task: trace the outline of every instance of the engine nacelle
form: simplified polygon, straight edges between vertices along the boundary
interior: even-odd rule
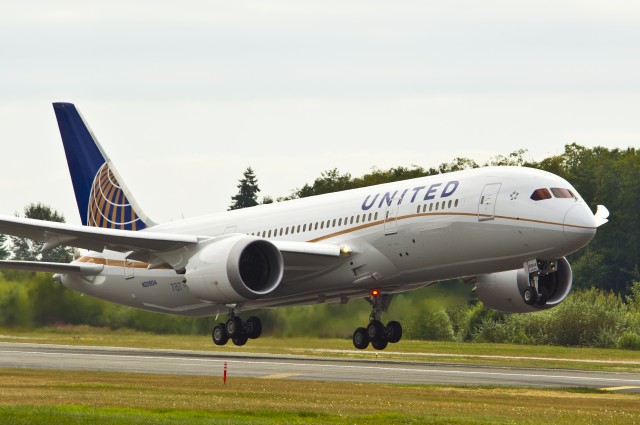
[[[515,270],[477,276],[475,291],[478,297],[487,308],[508,313],[522,313],[539,311],[551,308],[562,302],[569,294],[572,284],[572,272],[568,261],[563,257],[557,261],[557,271],[539,277],[539,289],[544,292],[547,299],[545,303],[539,304],[535,303],[530,305],[525,302],[522,295],[529,285],[529,274],[524,268]]]
[[[283,260],[280,251],[270,242],[262,239],[244,235],[233,235],[210,243],[202,248],[191,257],[186,267],[185,276],[190,292],[203,301],[226,304],[233,304],[260,298],[274,291],[281,282],[283,274]]]

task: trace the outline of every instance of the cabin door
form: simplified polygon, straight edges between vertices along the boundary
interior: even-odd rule
[[[495,209],[497,198],[501,185],[501,183],[486,184],[483,190],[479,201],[478,212],[478,221],[484,221],[493,220],[495,217]]]
[[[384,222],[384,227],[385,235],[390,235],[397,234],[397,218],[399,209],[399,205],[393,204],[387,207]]]

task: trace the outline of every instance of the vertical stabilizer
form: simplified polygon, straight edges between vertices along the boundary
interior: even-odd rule
[[[78,207],[83,225],[124,230],[140,230],[154,224],[140,209],[110,161],[98,143],[94,135],[75,106],[69,103],[53,103],[54,109],[62,139]]]

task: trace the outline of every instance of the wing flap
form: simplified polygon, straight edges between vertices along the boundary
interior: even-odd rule
[[[343,251],[344,248],[342,248],[338,245],[304,242],[282,241],[277,240],[272,243],[282,252],[326,256],[335,257],[339,257]]]
[[[26,271],[68,274],[73,274],[85,276],[90,276],[97,275],[102,272],[104,266],[97,264],[74,264],[47,262],[27,261],[22,261],[4,260],[0,262],[0,269],[9,269]]]

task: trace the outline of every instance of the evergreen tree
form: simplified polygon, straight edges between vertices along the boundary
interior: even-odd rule
[[[61,246],[46,252],[42,252],[43,242],[11,236],[11,243],[12,259],[17,260],[38,261],[36,260],[56,262],[68,262],[72,260],[74,249]],[[31,203],[24,207],[24,215],[26,218],[65,223],[64,216],[52,208],[42,203]]]
[[[6,235],[0,235],[0,260],[3,260],[8,258],[10,254],[10,252],[7,247],[7,239]]]
[[[239,181],[238,188],[239,190],[237,194],[231,198],[233,202],[230,206],[229,210],[239,209],[258,205],[257,194],[259,191],[257,179],[251,167],[248,167],[244,173],[244,178]]]

